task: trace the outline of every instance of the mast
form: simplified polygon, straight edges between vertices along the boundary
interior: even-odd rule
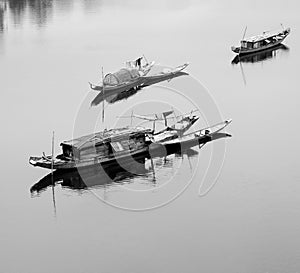
[[[53,173],[54,159],[54,132],[53,130],[52,137],[52,149],[51,164],[51,170],[52,176],[53,178]]]
[[[102,105],[102,122],[104,122],[104,99],[105,87],[104,80],[103,65],[102,67],[102,92],[103,96]]]
[[[247,27],[246,25],[244,32],[242,40],[244,40],[246,34],[247,28]]]
[[[130,124],[132,128],[133,118],[133,110],[132,108],[131,116],[131,120]]]
[[[54,185],[55,187],[54,182],[54,175],[53,171],[54,163],[54,132],[53,130],[52,139],[52,148],[51,165],[51,173],[52,189],[52,195],[54,210],[54,214],[56,218],[56,205],[55,196]]]

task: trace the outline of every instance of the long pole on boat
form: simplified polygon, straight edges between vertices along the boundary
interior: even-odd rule
[[[103,98],[102,103],[102,122],[104,122],[104,94],[105,90],[104,77],[103,66],[102,68],[102,90],[103,96],[102,100]]]
[[[152,167],[153,177],[153,181],[155,184],[156,180],[155,169],[152,157],[150,154],[151,167]]]
[[[54,134],[55,134],[53,130],[52,137],[52,147],[51,164],[51,172],[52,188],[52,194],[54,209],[54,214],[56,217],[56,203],[55,199],[54,184],[54,175],[53,171],[54,167]]]
[[[133,110],[132,108],[131,117],[131,123],[130,124],[132,128],[133,118]]]
[[[244,40],[246,34],[247,28],[247,26],[246,26],[244,31],[242,40]]]
[[[147,64],[149,64],[147,59],[146,58],[144,54],[143,55],[143,56]]]
[[[241,70],[243,81],[246,86],[246,80],[244,72],[242,65],[242,63],[240,59],[240,53],[242,52],[239,52],[238,56]],[[247,26],[246,26],[243,34],[242,41],[244,40],[246,34],[247,28]],[[241,46],[242,48],[242,45]]]
[[[53,178],[53,174],[54,160],[54,132],[53,130],[52,137],[52,149],[51,164],[51,170],[52,176]]]

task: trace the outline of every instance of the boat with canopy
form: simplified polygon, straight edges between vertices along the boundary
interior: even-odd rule
[[[285,39],[290,33],[290,28],[287,28],[282,30],[274,32],[266,31],[259,35],[254,36],[247,38],[242,37],[244,38],[240,41],[240,46],[232,46],[231,48],[233,52],[238,54],[241,55],[249,54],[268,49],[277,46],[282,43]],[[247,27],[244,33],[244,37],[246,32],[246,31]]]
[[[68,141],[61,142],[62,149],[62,153],[56,157],[52,156],[47,156],[44,154],[40,157],[30,157],[29,162],[31,165],[49,169],[65,169],[84,168],[99,164],[104,165],[112,164],[118,161],[126,161],[135,156],[150,152],[161,152],[162,148],[170,149],[171,148],[184,148],[184,149],[209,142],[213,140],[230,136],[225,133],[218,133],[223,129],[231,122],[231,119],[208,128],[196,131],[185,135],[184,132],[198,119],[192,118],[189,122],[185,124],[185,128],[178,130],[175,126],[156,134],[150,129],[146,129],[142,127],[127,127],[108,130],[88,135]],[[187,120],[182,119],[180,123]]]
[[[127,62],[125,67],[120,69],[113,73],[109,73],[105,75],[102,81],[99,85],[95,85],[89,82],[91,90],[99,91],[101,93],[94,99],[98,102],[92,102],[92,105],[96,105],[99,101],[104,99],[110,96],[118,94],[122,92],[140,88],[155,84],[166,80],[170,80],[179,76],[188,75],[188,73],[182,71],[188,66],[188,62],[175,68],[168,68],[162,69],[157,72],[149,73],[154,65],[154,62],[139,65],[135,65],[136,61],[134,62]],[[141,57],[141,62],[145,59]]]

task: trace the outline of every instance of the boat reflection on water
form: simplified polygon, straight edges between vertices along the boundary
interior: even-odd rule
[[[122,166],[117,163],[112,164],[100,167],[96,165],[91,167],[78,170],[72,170],[68,171],[64,170],[57,170],[52,173],[50,173],[44,177],[42,179],[32,186],[30,190],[32,197],[39,196],[40,193],[48,188],[59,184],[64,187],[74,190],[78,190],[80,191],[100,187],[106,187],[110,185],[132,183],[134,178],[139,177],[148,179],[155,184],[155,168],[160,167],[172,167],[173,161],[166,156],[173,154],[177,157],[182,157],[186,155],[189,159],[198,155],[197,150],[189,149],[182,151],[176,149],[168,152],[162,151],[151,156],[147,153],[133,158],[135,160],[129,160],[128,164],[122,163]]]
[[[240,56],[240,55],[235,56],[231,63],[234,65],[240,63],[255,63],[260,62],[273,58],[275,58],[280,51],[284,52],[288,52],[289,50],[290,49],[286,46],[282,44],[281,44],[277,46],[260,52],[256,53],[249,54]]]
[[[91,106],[95,106],[99,105],[104,99],[107,103],[112,104],[113,104],[119,101],[125,100],[136,94],[144,88],[147,86],[144,86],[142,87],[131,88],[130,90],[121,92],[121,93],[113,95],[107,94],[107,95],[105,94],[104,96],[100,93],[95,97],[91,103]]]

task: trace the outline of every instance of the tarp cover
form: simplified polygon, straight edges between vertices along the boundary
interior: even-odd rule
[[[139,77],[140,76],[138,71],[137,69],[133,69],[123,68],[118,71],[114,73],[110,73],[105,76],[104,80],[104,84],[107,85],[116,85],[131,81]]]

